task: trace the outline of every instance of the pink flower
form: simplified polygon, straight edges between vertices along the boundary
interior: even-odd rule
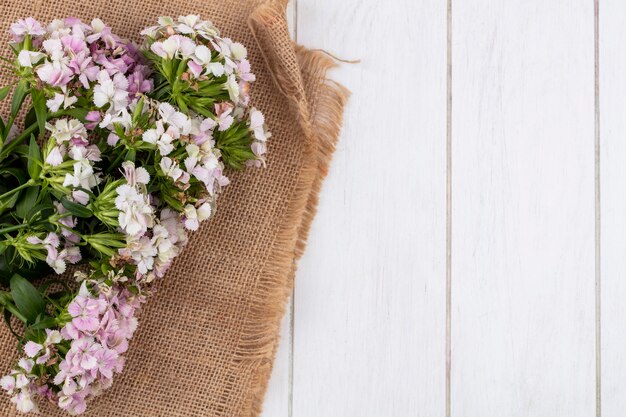
[[[56,63],[52,63],[48,62],[37,69],[37,74],[41,80],[47,83],[52,86],[57,87],[59,86],[62,87],[66,86],[71,80],[72,76],[72,72],[68,67],[62,64]]]
[[[231,103],[225,102],[220,103],[215,103],[215,113],[218,118],[217,122],[219,131],[225,131],[233,124],[234,120],[233,116],[231,114],[233,111],[234,107]]]
[[[61,38],[61,42],[64,48],[71,51],[75,54],[79,53],[86,49],[86,44],[84,40],[70,35],[66,35]]]
[[[113,375],[113,371],[117,368],[119,360],[119,354],[115,351],[110,349],[102,348],[96,352],[94,356],[96,360],[96,365],[91,371],[93,377],[96,377],[98,373],[104,377],[110,379]]]
[[[85,119],[91,123],[85,124],[86,128],[90,130],[94,129],[97,125],[102,120],[102,116],[100,112],[98,111],[89,111],[86,116]]]
[[[29,358],[34,358],[43,348],[44,347],[40,344],[36,343],[32,341],[28,341],[24,346],[24,351]]]
[[[41,36],[45,34],[45,31],[39,22],[31,17],[27,17],[29,18],[19,20],[11,25],[10,30],[14,40],[17,42],[21,42],[25,35],[37,36]]]
[[[151,91],[153,88],[153,80],[148,78],[150,71],[148,67],[143,65],[137,65],[134,70],[132,74],[129,75],[128,80],[128,91],[130,95],[134,97],[137,93],[145,93]]]
[[[190,72],[194,75],[195,78],[199,78],[203,70],[203,67],[192,60],[189,60],[187,64]]]
[[[243,81],[248,82],[252,82],[256,80],[255,75],[251,71],[249,60],[243,59],[237,65],[236,71],[239,78]]]
[[[97,330],[100,325],[99,314],[100,316],[100,310],[102,306],[100,302],[86,295],[78,295],[68,307],[68,313],[73,317],[72,324],[79,330],[86,332],[92,332]]]
[[[81,51],[69,62],[68,67],[72,70],[74,74],[79,76],[79,80],[80,80],[84,88],[89,89],[89,83],[96,80],[99,72],[99,68],[93,64],[92,60],[93,61],[92,57],[88,56],[86,51]]]
[[[114,49],[119,39],[112,34],[110,27],[106,26],[102,20],[95,18],[91,23],[91,27],[94,33],[86,37],[87,42],[93,43],[99,40],[103,41],[107,48]]]
[[[79,374],[82,372],[91,370],[95,368],[97,364],[96,354],[102,347],[101,345],[95,342],[93,338],[89,337],[83,337],[72,342],[70,351],[66,354],[66,360],[72,365],[74,372]]]
[[[75,388],[70,389],[66,390],[64,386],[63,391],[59,397],[58,404],[60,408],[64,410],[73,415],[83,414],[86,410],[86,398],[90,391],[86,390],[76,391]]]
[[[0,387],[6,391],[10,394],[12,394],[12,393],[15,388],[15,379],[12,375],[8,375],[3,377],[0,379]]]

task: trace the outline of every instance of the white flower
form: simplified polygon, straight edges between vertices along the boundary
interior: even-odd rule
[[[85,192],[81,190],[76,190],[72,191],[72,199],[76,202],[82,205],[87,205],[89,202],[89,195]]]
[[[66,270],[65,254],[61,253],[60,255],[56,248],[52,248],[48,247],[48,254],[46,260],[47,264],[58,274],[63,274]]]
[[[147,142],[155,145],[165,131],[162,120],[158,120],[156,123],[156,128],[149,129],[144,132],[142,136],[143,141]]]
[[[45,51],[50,55],[58,54],[62,54],[63,52],[63,46],[60,39],[56,38],[52,38],[54,39],[50,39],[43,41],[42,45]],[[53,58],[54,60],[54,55]]]
[[[190,204],[186,205],[184,209],[184,216],[185,218],[184,223],[186,228],[192,231],[196,231],[199,227],[199,223],[209,218],[211,214],[212,210],[210,204],[204,202],[200,207],[196,209],[196,207]]]
[[[161,158],[161,160],[159,165],[163,173],[173,179],[173,181],[177,181],[183,177],[184,171],[180,168],[178,164],[174,162],[171,158],[167,157]]]
[[[239,103],[240,91],[239,85],[237,81],[236,76],[231,74],[228,78],[227,82],[224,85],[225,89],[228,91],[230,99],[234,102]]]
[[[78,100],[78,98],[70,95],[66,93],[66,94],[55,93],[54,97],[46,101],[46,104],[49,110],[53,112],[57,112],[61,107],[61,105],[65,109],[72,107]]]
[[[175,23],[173,18],[169,16],[162,16],[157,19],[159,26],[173,26]]]
[[[114,111],[118,111],[124,108],[128,105],[128,80],[120,73],[115,74],[112,80],[107,70],[101,70],[97,78],[99,84],[94,87],[94,104],[98,107],[103,107],[109,103]]]
[[[154,42],[151,46],[152,52],[165,59],[173,59],[180,56],[185,59],[189,58],[195,52],[196,45],[190,38],[179,35],[174,35],[161,42]]]
[[[183,113],[178,111],[169,103],[164,102],[160,103],[158,108],[159,114],[164,123],[175,127],[179,130],[181,135],[187,135],[191,130],[192,124],[190,119]]]
[[[123,174],[124,176],[130,186],[133,187],[138,184],[148,184],[150,180],[150,176],[148,172],[145,168],[141,167],[135,167],[134,162],[130,161],[126,161],[122,164]]]
[[[79,161],[73,164],[74,171],[73,175],[68,173],[65,178],[63,185],[65,187],[70,186],[83,188],[90,189],[94,187],[99,183],[98,179],[95,175],[92,166],[84,161]]]
[[[231,57],[239,62],[247,57],[247,51],[245,47],[240,43],[235,43],[230,44]]]
[[[3,376],[0,380],[0,387],[4,390],[8,392],[10,394],[12,394],[14,389],[15,389],[15,377],[11,375]]]
[[[119,225],[129,236],[140,236],[144,234],[148,228],[154,226],[154,217],[153,208],[149,203],[146,196],[140,193],[132,186],[125,184],[118,187],[116,191],[118,195],[115,200],[116,207],[120,212],[118,218]]]
[[[152,241],[154,245],[157,250],[157,256],[160,262],[165,263],[173,259],[178,255],[179,249],[170,239],[169,232],[167,228],[162,225],[158,224],[153,229],[153,234]]]
[[[101,160],[101,152],[97,145],[93,144],[88,146],[74,146],[70,149],[69,153],[70,157],[76,161],[81,161],[88,164],[90,160],[91,161],[96,162]]]
[[[50,35],[48,36],[52,39],[59,39],[63,36],[71,34],[71,28],[66,27],[64,21],[59,19],[55,19],[48,25],[47,30]]]
[[[59,331],[55,330],[53,330],[48,332],[45,344],[57,344],[61,342],[62,341],[62,337]]]
[[[250,129],[253,133],[256,140],[264,142],[271,136],[265,129],[265,120],[263,115],[260,111],[253,107],[250,112]]]
[[[180,22],[177,26],[178,32],[185,34],[195,34],[195,30],[196,26],[200,23],[200,16],[196,15],[189,15],[185,16],[180,16],[177,21]]]
[[[150,26],[152,27],[148,27],[142,30],[140,33],[141,36],[146,36],[151,38],[155,38],[157,34],[159,29],[160,29],[159,26]]]
[[[26,372],[29,373],[31,372],[33,367],[34,367],[34,361],[31,359],[21,358],[18,362],[18,366]]]
[[[65,152],[64,147],[58,146],[54,146],[46,158],[45,163],[51,166],[56,166],[60,165],[63,161]]]
[[[18,373],[15,378],[16,378],[16,387],[17,389],[21,389],[25,387],[27,387],[30,382],[28,377],[24,374],[22,373]]]
[[[18,55],[18,60],[19,64],[23,67],[31,67],[31,68],[45,57],[44,53],[25,50],[22,50]]]
[[[169,208],[164,208],[160,214],[160,224],[166,228],[168,232],[169,239],[175,244],[179,246],[183,246],[187,241],[187,233],[184,226],[178,213]]]
[[[24,413],[35,412],[38,410],[36,405],[32,398],[30,390],[23,390],[11,398],[11,402],[15,404],[18,412]]]
[[[42,81],[47,83],[53,86],[65,86],[71,79],[73,75],[72,71],[62,62],[46,62],[46,63],[38,67],[36,71],[37,74]]]
[[[144,236],[138,239],[130,239],[126,248],[123,249],[119,252],[123,255],[130,256],[135,262],[138,271],[142,274],[146,274],[153,268],[154,262],[154,258],[157,254],[157,250],[150,238]]]
[[[172,142],[180,136],[178,129],[172,125],[166,132],[164,129],[163,122],[160,120],[156,122],[156,129],[147,129],[142,136],[143,141],[156,145],[159,149],[161,155],[165,156],[172,152],[174,148]]]
[[[224,67],[222,63],[212,61],[211,52],[207,46],[203,45],[198,45],[195,50],[194,55],[192,58],[194,62],[201,66],[206,68],[208,72],[209,72],[218,77],[224,74]]]
[[[86,141],[88,136],[87,132],[83,124],[78,119],[58,119],[53,127],[50,123],[47,123],[45,128],[51,132],[51,137],[55,138],[58,144],[61,144],[68,141],[73,138],[81,139]]]
[[[32,358],[36,356],[43,349],[43,345],[36,343],[32,341],[28,341],[24,346],[24,351],[28,357]]]
[[[126,108],[122,108],[119,112],[115,113],[107,112],[104,116],[102,120],[99,124],[99,127],[108,129],[113,131],[113,124],[118,124],[122,126],[127,133],[132,127],[132,116]]]

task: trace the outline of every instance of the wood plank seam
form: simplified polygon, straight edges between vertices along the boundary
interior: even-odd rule
[[[596,330],[595,334],[596,364],[596,417],[601,417],[601,319],[601,229],[600,174],[600,113],[599,90],[599,0],[594,0],[594,129],[595,133],[594,144],[594,166],[595,176],[594,180],[595,196],[595,278],[595,300]]]
[[[445,409],[446,417],[451,417],[451,311],[451,290],[452,282],[451,259],[452,225],[452,179],[451,175],[452,163],[451,155],[452,137],[452,46],[451,42],[452,38],[452,0],[447,0],[447,20],[446,24],[447,28],[446,89],[447,98],[446,111],[446,349],[445,356],[446,366]]]

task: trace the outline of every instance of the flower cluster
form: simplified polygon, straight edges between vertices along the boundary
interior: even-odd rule
[[[148,92],[152,89],[152,80],[148,78],[150,70],[143,62],[141,55],[134,45],[119,38],[99,19],[93,19],[90,26],[75,18],[68,18],[51,22],[45,30],[38,21],[28,18],[14,23],[11,27],[11,34],[18,47],[19,51],[17,59],[20,67],[20,74],[26,79],[34,77],[44,83],[44,90],[49,98],[46,103],[49,110],[53,112],[73,107],[81,99],[85,100],[91,95],[97,107],[116,112],[127,106],[136,94]]]
[[[148,28],[141,33],[146,36],[147,55],[157,72],[155,77],[157,97],[177,105],[182,109],[191,109],[197,114],[208,118],[216,123],[205,127],[218,132],[215,136],[220,149],[229,155],[230,163],[236,168],[239,164],[247,162],[256,165],[261,164],[266,150],[265,143],[269,137],[262,114],[257,109],[251,109],[246,118],[246,110],[250,102],[249,89],[250,83],[255,81],[245,47],[241,44],[220,36],[219,32],[210,22],[200,20],[198,16],[182,16],[177,20],[167,17],[159,18],[159,25]],[[241,144],[241,136],[248,136],[250,140],[242,147],[232,145]]]
[[[87,24],[75,18],[54,21],[45,27],[31,17],[11,24],[14,72],[20,78],[14,89],[11,117],[0,126],[0,218],[4,219],[0,231],[5,238],[0,243],[0,278],[9,276],[10,291],[0,291],[0,309],[24,323],[24,334],[16,334],[24,353],[12,372],[0,380],[0,384],[21,412],[37,411],[37,396],[53,402],[72,415],[84,413],[88,401],[111,386],[114,374],[122,372],[126,350],[138,324],[136,315],[157,278],[163,278],[187,242],[188,235],[213,215],[219,191],[229,184],[228,170],[265,165],[266,142],[269,136],[262,113],[250,105],[250,84],[254,79],[244,46],[220,35],[216,27],[196,16],[159,18],[158,25],[142,31],[146,42],[141,48],[117,36],[98,18]],[[71,264],[84,265],[76,274],[79,290],[55,279],[36,288],[30,281],[51,271],[62,275]],[[19,108],[32,99],[22,132],[15,125]],[[50,292],[51,285],[64,287],[60,291]]]

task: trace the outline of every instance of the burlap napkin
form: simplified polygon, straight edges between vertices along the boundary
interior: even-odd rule
[[[333,61],[321,53],[294,46],[290,39],[285,16],[286,0],[265,1],[191,0],[160,1],[156,0],[46,0],[6,1],[0,7],[0,28],[5,46],[9,24],[21,17],[33,16],[45,22],[55,18],[75,16],[88,21],[99,16],[125,38],[138,39],[138,32],[161,15],[199,14],[210,19],[228,36],[247,46],[257,80],[252,89],[253,103],[263,111],[272,134],[269,146],[267,168],[233,175],[231,184],[219,200],[217,216],[196,233],[141,314],[140,328],[132,342],[124,374],[116,377],[113,388],[91,404],[87,416],[107,417],[164,416],[257,416],[260,412],[278,341],[280,321],[292,283],[296,260],[302,252],[317,201],[317,195],[338,137],[347,90],[325,79]],[[0,370],[9,370],[17,356],[15,339],[0,325]],[[0,415],[16,415],[6,396],[0,395]],[[44,406],[41,413],[46,416],[63,416],[54,406]]]

